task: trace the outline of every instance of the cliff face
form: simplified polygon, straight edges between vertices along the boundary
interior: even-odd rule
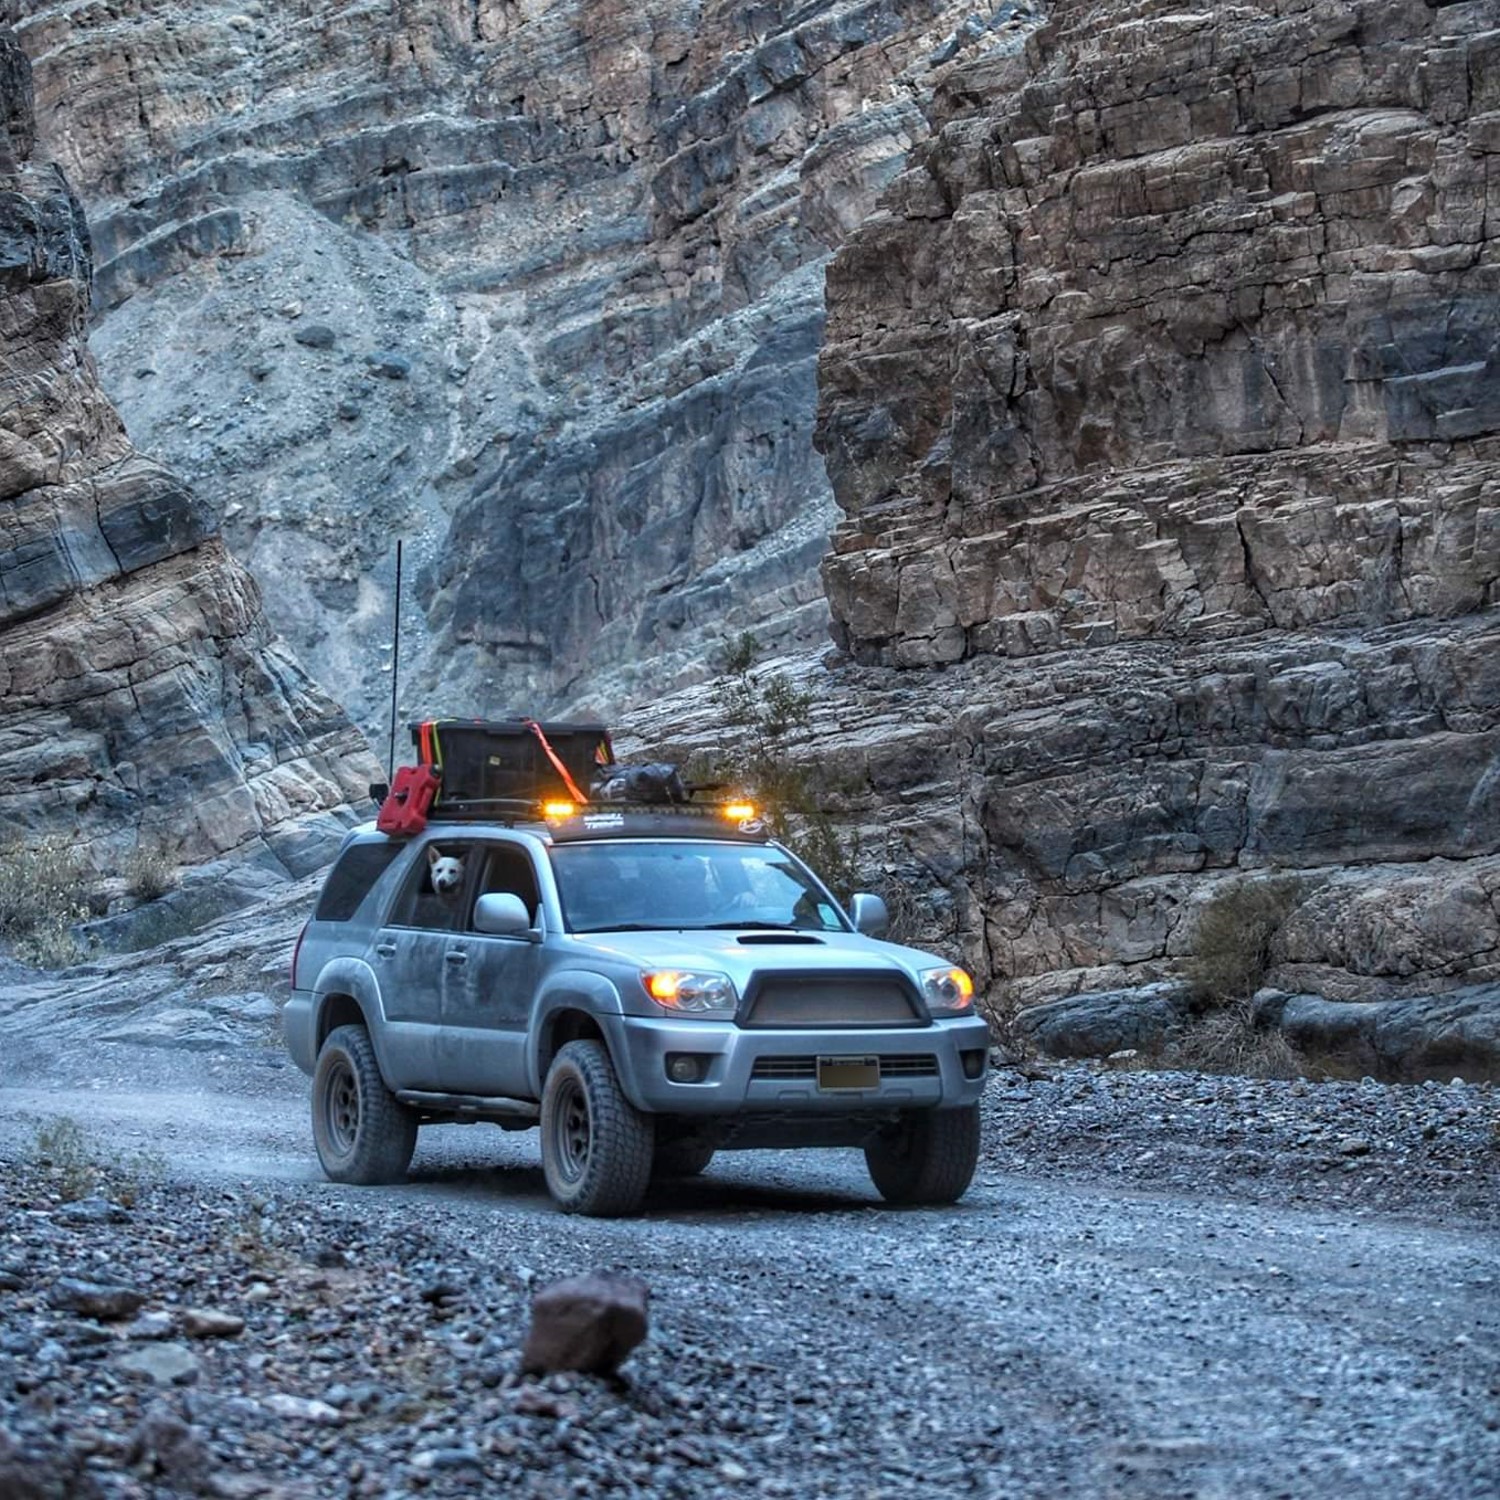
[[[361,796],[372,764],[350,722],[276,643],[261,613],[255,586],[224,552],[210,510],[166,469],[136,452],[99,385],[85,339],[91,252],[84,214],[59,168],[35,157],[30,69],[11,32],[0,27],[0,699],[0,814],[11,834],[57,832],[77,837],[100,866],[139,842],[191,859],[267,848],[291,869],[308,868],[325,854],[352,797]]]
[[[926,701],[932,729],[905,723],[901,756],[942,768],[931,779],[981,965],[1031,996],[1152,974],[1186,949],[1196,904],[1222,880],[1247,870],[1297,873],[1302,903],[1282,934],[1280,979],[1336,995],[1411,993],[1496,973],[1500,832],[1500,202],[1500,8],[1491,3],[1104,4],[1060,0],[1024,56],[956,69],[932,103],[934,134],[831,266],[818,437],[844,517],[824,571],[837,628],[869,692]]]
[[[701,674],[704,652],[727,632],[753,626],[772,644],[826,640],[827,610],[815,573],[835,512],[811,441],[824,263],[928,127],[913,99],[956,60],[1025,31],[1028,5],[977,19],[951,0],[830,0],[749,8],[723,0],[649,0],[642,6],[388,0],[337,9],[307,0],[239,7],[135,0],[103,8],[41,3],[21,27],[37,64],[43,133],[92,208],[103,311],[96,338],[108,384],[142,443],[226,500],[226,535],[265,585],[272,618],[370,725],[381,720],[392,536],[410,537],[423,564],[407,635],[420,652],[410,707],[461,712],[614,701]]]

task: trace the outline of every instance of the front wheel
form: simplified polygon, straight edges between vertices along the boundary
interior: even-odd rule
[[[541,1105],[541,1142],[543,1169],[549,1191],[561,1210],[593,1216],[613,1216],[631,1213],[640,1206],[650,1181],[653,1158],[654,1128],[652,1119],[634,1108],[621,1088],[604,1044],[593,1040],[577,1040],[562,1047],[549,1067]]]
[[[896,1125],[882,1131],[865,1145],[866,1162],[871,1178],[884,1200],[894,1204],[943,1204],[955,1202],[968,1188],[977,1165],[980,1140],[980,1112],[977,1104],[954,1109],[906,1113]]]
[[[418,1127],[417,1114],[399,1102],[385,1086],[368,1032],[359,1024],[335,1027],[319,1052],[312,1088],[312,1121],[316,1150],[324,1171],[332,1181],[368,1185],[397,1182],[404,1177],[415,1147]]]

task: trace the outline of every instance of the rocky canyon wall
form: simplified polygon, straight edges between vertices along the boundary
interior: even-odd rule
[[[210,507],[168,470],[135,449],[100,386],[86,340],[92,251],[84,213],[59,168],[36,153],[30,71],[12,32],[0,25],[0,701],[0,817],[11,837],[52,833],[76,841],[95,864],[107,869],[136,847],[194,861],[217,855],[265,856],[296,873],[327,859],[374,767],[356,729],[277,643],[261,612],[256,586],[225,552]]]
[[[839,637],[856,664],[828,689],[902,721],[897,739],[874,737],[865,756],[871,784],[900,785],[892,767],[927,765],[941,833],[911,832],[967,906],[973,959],[1023,999],[1169,973],[1190,947],[1194,913],[1208,894],[1244,873],[1286,872],[1299,904],[1279,939],[1277,982],[1343,998],[1423,993],[1495,976],[1500,955],[1500,285],[1500,8],[1488,0],[1432,7],[1417,0],[1293,0],[1236,6],[1059,0],[1023,56],[982,60],[949,74],[930,105],[933,134],[830,267],[818,437],[843,515],[824,573]]]
[[[975,12],[950,0],[836,0],[747,6],[723,0],[651,0],[631,8],[592,0],[364,0],[357,4],[127,0],[83,7],[41,0],[19,28],[36,62],[42,133],[92,210],[102,311],[95,335],[106,383],[142,444],[225,502],[225,534],[263,584],[271,617],[371,729],[384,720],[393,536],[407,536],[421,565],[406,632],[417,653],[407,708],[464,713],[610,704],[701,675],[705,654],[727,633],[752,627],[775,645],[826,641],[827,608],[816,572],[836,511],[811,441],[825,262],[929,127],[916,101],[963,58],[1014,44],[1031,24],[1028,3]]]

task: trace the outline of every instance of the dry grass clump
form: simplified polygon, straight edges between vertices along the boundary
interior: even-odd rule
[[[127,863],[124,873],[128,892],[143,903],[159,899],[177,886],[177,868],[163,849],[138,847]]]
[[[1304,1069],[1299,1055],[1277,1028],[1257,1026],[1249,1002],[1236,1001],[1209,1012],[1187,1027],[1172,1047],[1174,1064],[1191,1070],[1270,1079],[1293,1079],[1304,1075]]]
[[[37,1126],[32,1143],[32,1155],[37,1164],[48,1171],[63,1201],[73,1201],[90,1195],[100,1185],[100,1168],[86,1134],[77,1121],[66,1115]]]
[[[68,841],[54,835],[27,843],[13,842],[0,849],[0,938],[8,942],[17,958],[34,966],[50,969],[63,968],[79,961],[85,954],[71,928],[89,916],[88,893],[93,877],[77,849]]]
[[[70,1202],[104,1192],[127,1209],[136,1205],[144,1182],[161,1178],[166,1170],[166,1159],[150,1150],[125,1157],[101,1152],[81,1125],[72,1116],[58,1116],[36,1126],[30,1150],[33,1161],[48,1174],[59,1198]]]

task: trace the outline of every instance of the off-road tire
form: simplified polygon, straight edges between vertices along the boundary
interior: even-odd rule
[[[980,1137],[980,1107],[976,1104],[954,1109],[911,1112],[903,1116],[899,1124],[883,1131],[865,1145],[866,1164],[875,1186],[887,1203],[910,1205],[955,1203],[969,1186],[977,1165]]]
[[[542,1098],[540,1127],[543,1170],[549,1191],[562,1211],[601,1217],[629,1214],[640,1207],[650,1181],[654,1152],[654,1121],[631,1105],[620,1086],[605,1046],[597,1040],[576,1040],[560,1049],[549,1068]]]
[[[334,1028],[320,1049],[312,1087],[312,1118],[315,1147],[325,1174],[333,1181],[366,1186],[403,1181],[415,1147],[418,1129],[418,1116],[393,1096],[384,1083],[368,1032],[363,1026],[350,1024]]]
[[[698,1176],[707,1169],[716,1154],[714,1147],[688,1141],[675,1141],[656,1145],[653,1162],[652,1175],[654,1179],[684,1178]]]

